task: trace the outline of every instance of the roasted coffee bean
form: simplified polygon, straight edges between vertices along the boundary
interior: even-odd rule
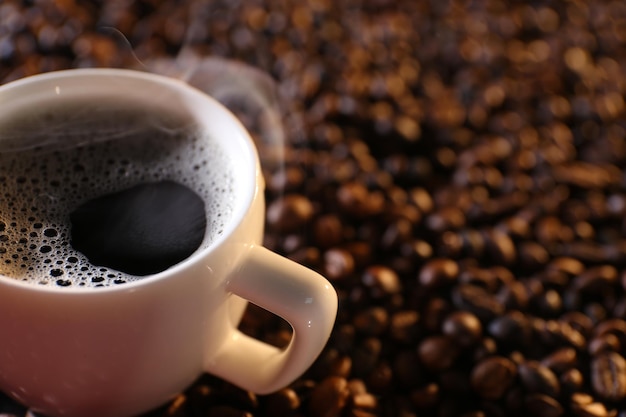
[[[346,278],[354,272],[355,266],[353,257],[348,251],[337,248],[331,249],[324,252],[323,257],[324,271],[327,278],[331,280],[340,280]]]
[[[480,397],[491,400],[495,400],[501,398],[509,388],[514,381],[517,375],[517,367],[514,362],[506,358],[499,356],[493,356],[482,360],[472,369],[470,379],[471,385],[474,390]]]
[[[337,200],[341,209],[350,215],[361,217],[366,217],[378,214],[384,209],[384,198],[378,193],[372,193],[363,185],[359,183],[353,182],[342,185],[337,191]]]
[[[495,230],[485,233],[485,239],[486,247],[490,256],[496,264],[510,265],[516,261],[518,254],[515,246],[509,235],[498,230]]]
[[[449,368],[454,362],[459,352],[458,346],[454,343],[452,339],[446,336],[431,336],[422,340],[418,347],[418,355],[421,362],[428,369],[436,371],[440,371]]]
[[[609,334],[615,335],[622,341],[626,342],[626,320],[618,319],[611,319],[600,322],[593,330],[593,336],[600,337]]]
[[[313,417],[339,417],[347,404],[349,397],[348,382],[344,378],[332,376],[321,381],[313,390],[311,394],[311,399],[309,403],[309,411]]]
[[[557,374],[561,374],[575,367],[578,361],[577,354],[576,350],[569,347],[556,350],[541,360],[541,364],[547,367]]]
[[[522,383],[528,392],[539,393],[545,394],[554,398],[558,397],[560,390],[559,381],[551,369],[535,361],[527,361],[522,363],[518,367],[518,373]]]
[[[280,232],[292,232],[297,231],[304,227],[313,217],[314,211],[311,201],[305,196],[297,194],[289,194],[268,205],[267,212],[267,222],[269,226]]]
[[[422,268],[419,274],[419,283],[426,287],[434,288],[453,284],[457,278],[459,273],[459,268],[457,263],[453,260],[443,258],[445,259],[434,259],[426,263]]]
[[[374,412],[378,406],[377,398],[373,395],[366,392],[362,392],[364,393],[353,394],[350,398],[351,407],[360,410],[366,411],[368,410]]]
[[[440,398],[440,387],[435,383],[431,383],[416,389],[411,392],[410,396],[412,404],[418,409],[427,409],[432,407],[436,405]]]
[[[419,330],[418,326],[419,322],[419,314],[412,310],[405,310],[396,312],[392,315],[390,320],[389,335],[393,340],[401,344],[412,345],[417,339],[419,335]]]
[[[618,277],[618,273],[616,268],[610,265],[604,265],[599,267],[589,268],[575,278],[572,285],[579,291],[586,292],[598,291],[606,288],[610,288],[612,285],[617,283]]]
[[[607,333],[600,336],[597,336],[591,339],[588,343],[588,350],[589,354],[593,356],[597,356],[602,353],[611,351],[615,352],[619,352],[621,347],[621,343],[617,336],[611,333]]]
[[[571,408],[574,416],[579,417],[607,417],[611,415],[608,411],[604,404],[597,402],[591,402],[583,404],[573,404]]]
[[[479,362],[486,358],[491,356],[497,353],[497,345],[494,339],[487,337],[483,337],[475,346],[472,352],[472,357],[475,362]]]
[[[577,368],[572,368],[562,373],[559,378],[562,389],[567,392],[574,392],[578,391],[582,388],[585,381],[583,374]]]
[[[518,311],[511,311],[502,316],[497,317],[490,322],[487,327],[488,332],[495,340],[504,345],[513,345],[522,347],[527,344],[530,339],[531,333],[531,326],[526,316]]]
[[[480,287],[473,285],[466,284],[457,286],[452,291],[452,300],[457,308],[469,311],[475,315],[482,321],[488,321],[503,314],[504,312],[504,306],[500,303],[496,297]]]
[[[596,394],[604,399],[614,401],[620,401],[626,397],[626,361],[619,353],[613,352],[607,352],[593,358],[591,365],[591,380],[592,386]]]
[[[594,328],[594,324],[592,320],[586,315],[580,312],[573,311],[563,314],[559,319],[559,320],[567,323],[579,332],[585,337],[589,337],[591,333]]]
[[[450,206],[441,208],[427,216],[424,221],[427,227],[434,232],[440,233],[449,230],[457,230],[463,227],[466,221],[464,213],[458,207]]]
[[[356,313],[353,320],[354,326],[357,331],[358,332],[368,336],[380,336],[387,330],[389,323],[389,317],[387,311],[381,307],[370,307],[360,312]]]
[[[524,283],[516,281],[508,285],[504,285],[498,292],[496,296],[497,300],[508,309],[512,309],[525,310],[529,303],[529,294]]]
[[[531,394],[524,401],[525,410],[531,415],[541,417],[559,417],[564,414],[564,410],[560,403],[555,399],[549,396],[542,394]]]
[[[266,414],[271,415],[275,415],[288,416],[293,414],[297,411],[301,404],[301,401],[296,392],[290,388],[285,388],[269,395],[264,399],[263,406]]]
[[[332,213],[327,215],[321,216],[316,219],[313,225],[313,231],[315,242],[318,247],[325,248],[337,246],[342,242],[343,236],[343,229],[340,218]]]
[[[464,311],[457,311],[447,316],[442,325],[442,332],[449,337],[456,343],[464,347],[473,345],[481,339],[482,335],[482,325],[479,319],[474,314]]]
[[[402,290],[402,285],[395,271],[387,267],[380,265],[375,265],[367,268],[361,277],[361,281],[368,289],[369,294],[372,298],[377,299],[389,296],[398,293]]]

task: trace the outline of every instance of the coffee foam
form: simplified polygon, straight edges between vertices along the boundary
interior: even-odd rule
[[[148,108],[133,103],[76,101],[62,106],[44,104],[18,117],[11,117],[0,123],[0,274],[35,284],[65,287],[94,287],[114,285],[143,278],[91,264],[84,255],[72,248],[70,241],[70,213],[79,205],[93,198],[126,189],[141,183],[169,180],[185,185],[202,197],[205,203],[207,228],[200,250],[207,247],[221,234],[232,212],[235,201],[233,166],[225,152],[215,140],[199,130],[191,121],[175,117],[160,108]]]

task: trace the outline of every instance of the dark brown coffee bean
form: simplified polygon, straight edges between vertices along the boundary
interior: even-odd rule
[[[332,281],[346,278],[354,272],[355,267],[354,260],[349,252],[343,249],[334,248],[325,251],[323,255],[324,271],[325,277]]]
[[[574,392],[578,391],[582,388],[585,381],[583,374],[577,368],[572,368],[562,373],[559,378],[562,389],[566,392]]]
[[[352,407],[357,409],[364,410],[375,411],[378,406],[378,402],[376,396],[366,392],[355,394],[350,397],[350,402]]]
[[[610,415],[605,405],[599,402],[590,402],[583,404],[572,404],[571,408],[572,412],[575,417],[609,417]]]
[[[579,291],[587,292],[598,291],[616,284],[618,279],[618,273],[616,268],[610,265],[604,265],[598,267],[590,268],[583,272],[574,279],[573,286]]]
[[[407,219],[401,218],[389,224],[384,230],[380,239],[380,246],[385,250],[391,250],[398,247],[403,244],[409,242],[413,236],[413,223]]]
[[[333,214],[329,214],[318,217],[313,224],[313,233],[315,241],[318,247],[327,248],[339,245],[343,238],[343,229],[340,218]]]
[[[517,258],[517,251],[515,246],[509,235],[506,234],[497,230],[493,230],[485,234],[486,247],[491,257],[496,264],[511,265]]]
[[[570,369],[574,368],[577,364],[578,360],[576,350],[570,347],[567,347],[556,350],[541,360],[541,364],[547,367],[557,374],[561,374],[565,372]]]
[[[592,386],[597,395],[607,400],[616,401],[620,401],[626,397],[626,360],[619,354],[615,352],[608,352],[595,357],[591,363],[591,380]]]
[[[555,374],[547,367],[535,361],[527,361],[522,363],[518,367],[518,374],[524,386],[528,392],[545,394],[554,398],[558,397],[560,390],[560,384]]]
[[[366,242],[358,241],[350,241],[340,247],[350,253],[354,260],[356,268],[360,268],[363,267],[371,263],[372,253],[372,246]]]
[[[368,288],[369,295],[373,298],[377,299],[390,296],[399,292],[402,290],[402,285],[397,274],[390,268],[380,265],[375,265],[367,268],[360,279],[364,286]]]
[[[459,349],[452,339],[446,336],[441,336],[437,335],[426,338],[419,344],[418,349],[419,358],[422,364],[430,370],[439,371],[449,368],[454,362],[459,352]]]
[[[479,319],[472,313],[464,311],[457,311],[447,316],[442,325],[442,332],[449,337],[456,343],[464,347],[473,345],[481,339],[482,335],[482,325]]]
[[[314,212],[313,206],[310,200],[305,196],[297,194],[289,194],[268,205],[267,212],[267,222],[270,227],[281,232],[292,232],[297,231],[305,226],[310,221],[313,216]]]
[[[349,396],[348,383],[346,379],[340,377],[332,376],[324,379],[314,388],[311,394],[311,399],[309,405],[309,411],[313,417],[340,417],[348,401]]]
[[[419,209],[422,214],[428,214],[434,209],[434,205],[433,200],[430,193],[423,188],[417,187],[410,190],[409,195],[410,201]]]
[[[496,317],[501,316],[504,312],[504,306],[499,302],[495,296],[489,293],[484,289],[474,285],[466,285],[456,286],[452,291],[452,299],[456,307],[463,310],[467,310],[474,314],[482,321],[489,321]]]
[[[612,334],[616,336],[621,340],[626,342],[626,320],[620,319],[613,319],[605,320],[601,322],[595,327],[593,331],[593,335],[597,337],[599,336],[603,336],[607,334]]]
[[[419,332],[418,326],[419,320],[419,315],[416,311],[408,310],[409,311],[404,310],[395,313],[391,316],[389,332],[389,336],[396,342],[409,345],[414,343],[418,336]]]
[[[497,352],[498,347],[494,339],[490,337],[483,337],[480,341],[475,347],[473,351],[472,356],[473,360],[477,363],[491,356],[494,356]]]
[[[294,413],[300,407],[301,403],[300,399],[295,391],[290,388],[284,388],[265,397],[264,402],[264,410],[269,415],[275,415],[288,416]]]
[[[487,358],[476,364],[472,370],[470,379],[471,385],[474,390],[480,397],[491,400],[495,400],[501,398],[509,388],[514,381],[517,375],[517,366],[509,359],[499,356],[495,356]]]
[[[588,350],[589,354],[593,356],[597,356],[602,353],[609,352],[619,352],[621,349],[621,344],[619,338],[613,334],[607,333],[600,336],[597,336],[591,339],[588,343]]]
[[[510,345],[523,346],[527,344],[530,338],[531,332],[530,324],[526,316],[522,313],[518,311],[512,311],[490,321],[487,327],[489,334],[500,343],[504,345]]]
[[[504,284],[497,294],[496,299],[508,309],[512,309],[525,310],[529,303],[529,294],[524,284],[517,281],[505,286]]]
[[[463,211],[457,207],[453,206],[441,208],[427,216],[424,221],[427,227],[434,232],[441,233],[448,230],[457,230],[462,228],[465,224],[466,220]]]
[[[562,315],[559,320],[567,323],[579,332],[585,337],[589,337],[591,333],[594,328],[594,324],[592,320],[586,315],[580,312],[575,311],[571,311]]]
[[[552,346],[557,346],[562,347],[563,345],[572,347],[576,349],[582,349],[585,347],[586,343],[585,337],[577,330],[568,323],[555,320],[547,320],[535,319],[533,322],[533,330],[541,339],[546,344]]]
[[[410,396],[412,404],[418,409],[426,409],[430,408],[434,406],[439,402],[441,389],[436,383],[431,383],[424,386],[411,391]]]
[[[613,247],[608,247],[595,242],[585,241],[576,241],[559,245],[554,248],[554,253],[560,256],[576,258],[586,263],[591,263],[595,264],[616,262],[621,260],[622,254]]]
[[[337,200],[341,209],[349,214],[360,218],[375,215],[381,213],[384,207],[384,199],[381,194],[372,193],[363,185],[359,183],[354,182],[343,184],[337,191]]]
[[[457,278],[459,273],[459,266],[454,260],[442,258],[444,259],[434,259],[426,263],[421,270],[418,278],[421,285],[430,288],[434,288],[453,284]]]
[[[575,392],[570,395],[570,404],[573,406],[586,405],[590,404],[594,402],[594,397],[591,395],[587,393],[581,392]]]
[[[560,403],[555,399],[549,396],[542,394],[530,394],[524,401],[525,410],[531,415],[541,417],[559,417],[564,414],[564,410]]]
[[[276,193],[287,192],[294,192],[302,185],[305,179],[303,171],[300,167],[288,166],[285,169],[279,170],[271,175],[267,183],[268,189]]]
[[[520,266],[526,270],[531,271],[536,271],[546,265],[550,258],[548,251],[541,245],[535,242],[530,242],[523,242],[518,245],[519,261]]]
[[[371,307],[355,313],[353,320],[354,328],[359,332],[367,336],[379,336],[386,331],[389,323],[389,319],[387,311],[381,307]]]
[[[498,279],[497,275],[491,270],[480,268],[470,265],[463,265],[463,270],[459,275],[458,282],[464,284],[471,284],[483,288],[490,293],[494,292],[500,287],[501,283]]]

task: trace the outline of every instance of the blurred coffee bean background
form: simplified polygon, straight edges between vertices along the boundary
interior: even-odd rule
[[[275,79],[287,129],[282,158],[260,147],[267,183],[267,246],[326,275],[340,294],[340,310],[332,337],[316,363],[297,382],[274,394],[259,397],[205,374],[183,394],[148,416],[204,417],[259,416],[368,417],[626,416],[626,117],[624,99],[626,84],[626,3],[622,0],[507,1],[503,0],[252,0],[248,1],[144,0],[0,0],[0,83],[56,69],[83,67],[122,67],[146,70],[152,60],[190,56],[227,58],[256,67]],[[288,324],[251,306],[241,329],[280,347],[291,338]],[[1,396],[1,416],[24,416],[27,410]],[[253,116],[245,122],[256,136]]]

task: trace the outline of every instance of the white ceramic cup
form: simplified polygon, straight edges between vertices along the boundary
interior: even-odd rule
[[[164,99],[168,108],[188,114],[220,142],[235,163],[236,201],[231,218],[219,238],[184,261],[162,272],[137,281],[105,288],[58,288],[27,283],[0,275],[0,389],[37,412],[53,417],[118,417],[135,415],[160,405],[187,387],[205,371],[256,393],[269,393],[288,385],[308,368],[320,353],[329,337],[337,313],[337,297],[333,288],[322,276],[261,246],[265,213],[264,184],[255,147],[248,133],[231,113],[213,99],[181,81],[143,72],[109,69],[81,69],[48,73],[19,80],[0,87],[0,121],[14,112],[25,111],[42,100],[54,100],[59,104],[79,98],[99,99],[105,97],[149,103]],[[282,350],[245,335],[237,329],[248,300],[285,319],[295,330],[289,346]]]

